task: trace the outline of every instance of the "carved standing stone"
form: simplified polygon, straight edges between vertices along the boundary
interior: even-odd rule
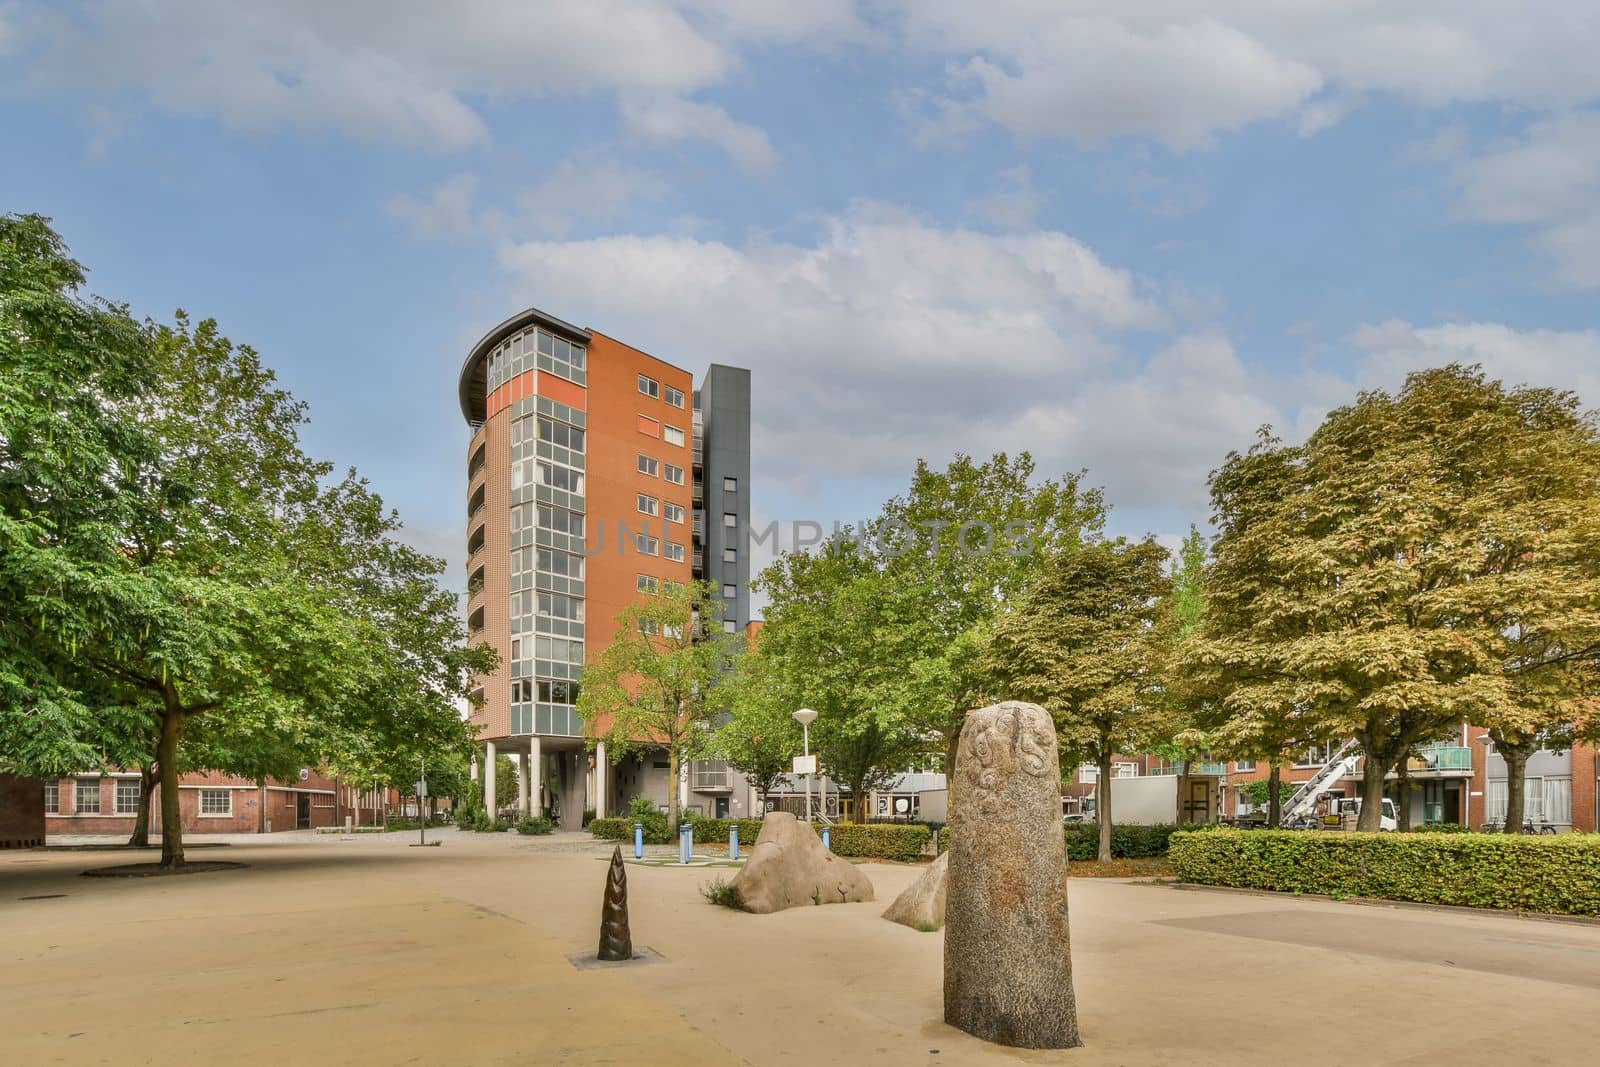
[[[1065,846],[1061,820],[1059,759],[1054,725],[1046,710],[1029,703],[1006,702],[969,713],[961,732],[950,790],[949,856],[944,953],[944,1021],[984,1040],[1022,1048],[1071,1048],[1080,1045],[1070,967]]]
[[[620,846],[616,846],[609,868],[603,903],[598,959],[609,961],[630,960],[633,956],[627,904],[627,881]]]

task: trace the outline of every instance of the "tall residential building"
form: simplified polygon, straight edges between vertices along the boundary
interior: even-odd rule
[[[749,518],[749,371],[714,364],[698,391],[689,372],[590,328],[579,327],[530,308],[493,327],[471,350],[460,374],[459,399],[472,434],[468,449],[468,640],[491,643],[500,653],[501,667],[476,681],[481,704],[472,715],[485,745],[482,776],[486,801],[494,807],[496,754],[508,754],[534,774],[519,773],[519,811],[556,809],[563,828],[577,829],[585,808],[616,812],[637,794],[664,802],[670,787],[664,759],[645,754],[612,766],[602,753],[590,759],[576,706],[584,663],[609,644],[624,606],[666,585],[703,575],[725,597],[728,619],[741,628],[748,619],[748,566],[740,542]],[[743,782],[698,765],[677,784],[681,800],[705,810],[746,809]]]

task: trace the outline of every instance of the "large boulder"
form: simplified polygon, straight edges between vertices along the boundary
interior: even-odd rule
[[[883,918],[929,933],[943,926],[945,921],[949,854],[947,850],[913,883],[902,892],[883,913]]]
[[[746,910],[756,913],[769,913],[793,907],[868,901],[875,899],[872,884],[857,867],[829,852],[809,825],[803,824],[791,813],[773,812],[766,815],[750,857],[731,883]]]
[[[969,713],[961,731],[949,791],[949,870],[944,949],[944,1015],[947,1023],[985,1040],[1017,1048],[1068,1049],[1080,1045],[1070,964],[1065,844],[1060,821],[1060,769],[1056,734],[1050,714],[1034,703],[1006,702]]]

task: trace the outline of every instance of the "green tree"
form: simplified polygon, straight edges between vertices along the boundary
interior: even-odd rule
[[[666,588],[658,595],[638,598],[618,615],[616,633],[607,648],[585,669],[578,705],[590,742],[606,742],[608,756],[614,763],[633,753],[660,746],[667,751],[670,778],[668,816],[672,825],[677,825],[680,769],[710,745],[717,705],[711,691],[718,680],[723,655],[720,619],[721,601],[704,582],[695,582]]]
[[[717,729],[714,749],[731,767],[745,776],[764,801],[781,778],[791,772],[793,757],[801,751],[801,730],[792,716],[798,705],[791,707],[778,678],[773,659],[763,655],[759,647],[736,656],[734,671],[719,684],[717,692],[729,718]]]
[[[86,276],[43,216],[0,216],[0,768],[29,774],[60,775],[96,765],[108,734],[112,749],[125,750],[129,739],[114,734],[121,694],[84,676],[77,653],[121,628],[148,591],[124,564],[121,536],[136,503],[118,486],[121,463],[153,454],[154,446],[132,417],[156,380],[149,334],[121,306],[79,294]]]
[[[921,636],[907,613],[907,600],[894,595],[895,582],[854,539],[854,531],[847,531],[812,552],[791,552],[764,570],[760,586],[768,595],[767,624],[762,633],[760,655],[769,659],[780,704],[791,712],[805,705],[819,714],[810,731],[812,749],[826,773],[849,788],[858,820],[864,815],[866,793],[884,784],[897,770],[938,743],[927,727],[920,698],[925,690],[903,667],[916,654],[914,646]]]
[[[990,699],[990,678],[978,665],[989,627],[1003,608],[1020,597],[1048,559],[1099,534],[1107,511],[1101,490],[1083,487],[1081,472],[1040,480],[1033,457],[1024,451],[1013,458],[1001,452],[982,462],[960,454],[942,471],[919,459],[907,493],[890,500],[864,531],[886,581],[881,594],[892,598],[897,634],[893,652],[896,670],[907,674],[908,713],[915,716],[923,733],[939,738],[946,767],[952,766],[966,712]]]
[[[1502,386],[1475,369],[1453,366],[1411,374],[1399,393],[1370,392],[1330,414],[1304,446],[1286,447],[1265,436],[1248,457],[1232,457],[1213,482],[1213,498],[1241,492],[1250,562],[1244,569],[1252,621],[1234,631],[1247,639],[1212,647],[1220,673],[1239,675],[1269,663],[1281,720],[1323,737],[1355,737],[1363,749],[1363,797],[1380,797],[1386,776],[1418,744],[1446,734],[1463,720],[1485,724],[1507,744],[1509,826],[1520,824],[1524,754],[1574,728],[1592,692],[1592,666],[1600,643],[1600,462],[1594,421],[1567,392]],[[1360,828],[1377,830],[1382,807],[1368,802],[1361,811]],[[1226,530],[1216,546],[1220,587],[1229,537]]]
[[[996,621],[984,662],[1004,697],[1035,702],[1051,712],[1067,762],[1091,761],[1098,767],[1097,792],[1100,862],[1111,860],[1111,766],[1115,754],[1142,751],[1152,740],[1171,736],[1171,709],[1163,694],[1160,670],[1162,606],[1172,587],[1164,568],[1169,554],[1152,539],[1131,543],[1121,538],[1068,549],[1050,562],[1013,609]]]

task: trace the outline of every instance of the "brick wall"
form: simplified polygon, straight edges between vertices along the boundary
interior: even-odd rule
[[[43,844],[46,831],[45,826],[42,783],[39,779],[0,774],[0,848],[32,847]]]
[[[183,832],[193,834],[252,833],[263,830],[263,792],[255,783],[229,776],[203,773],[186,775],[180,783],[179,798]],[[135,775],[86,775],[58,780],[58,812],[43,815],[44,831],[50,835],[128,835],[136,822],[136,813],[116,814],[116,781],[138,781]],[[348,807],[342,803],[340,785],[331,778],[313,777],[286,785],[268,783],[264,813],[274,832],[297,828],[298,796],[306,796],[311,828],[341,826]],[[202,812],[202,793],[224,789],[230,797],[229,811],[221,814]],[[99,813],[78,810],[77,782],[95,782]],[[152,833],[159,833],[161,806],[159,793],[152,802]],[[39,808],[43,814],[43,785],[36,782]],[[370,823],[374,816],[370,808],[364,809],[364,821]]]
[[[1597,776],[1600,772],[1600,763],[1595,745],[1575,746],[1572,755],[1572,816],[1574,829],[1589,832],[1596,831]]]

